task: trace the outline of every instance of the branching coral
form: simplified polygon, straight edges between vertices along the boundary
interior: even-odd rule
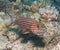
[[[57,19],[57,18],[59,14],[59,12],[57,11],[58,10],[53,7],[46,7],[44,8],[40,8],[39,11],[39,13],[43,16],[41,17],[49,21],[56,19]]]

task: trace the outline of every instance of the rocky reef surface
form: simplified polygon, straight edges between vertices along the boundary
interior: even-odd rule
[[[0,50],[60,50],[60,20],[59,20],[60,18],[59,7],[56,8],[57,4],[56,6],[54,5],[53,7],[52,2],[52,0],[0,0]],[[54,1],[59,3],[60,1],[58,0]]]

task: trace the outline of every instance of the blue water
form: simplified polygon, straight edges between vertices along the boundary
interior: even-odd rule
[[[55,1],[57,0],[52,0],[52,4],[51,5],[56,7],[59,12],[60,12],[60,2]]]

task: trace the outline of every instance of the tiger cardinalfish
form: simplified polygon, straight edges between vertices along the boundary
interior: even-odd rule
[[[15,24],[19,25],[20,28],[18,29],[22,30],[23,34],[28,34],[30,32],[34,33],[38,33],[39,31],[39,23],[33,19],[32,19],[28,17],[19,17],[21,18],[17,20],[16,19]]]

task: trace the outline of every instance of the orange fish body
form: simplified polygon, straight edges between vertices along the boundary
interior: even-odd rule
[[[35,33],[39,32],[37,31],[39,30],[37,21],[34,20],[30,18],[26,17],[20,17],[20,19],[16,20],[16,22],[15,23],[19,25],[21,30],[22,30],[23,34],[26,34],[31,31],[31,32]]]

